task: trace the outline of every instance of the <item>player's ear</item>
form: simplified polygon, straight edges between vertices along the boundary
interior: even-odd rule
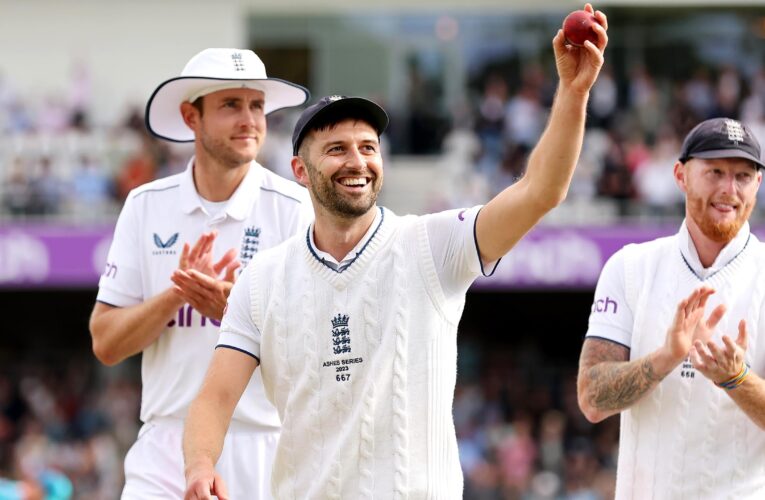
[[[199,122],[200,114],[199,110],[195,106],[185,100],[180,106],[180,112],[182,117],[184,121],[188,127],[196,132],[197,127]]]
[[[308,187],[310,184],[310,179],[308,175],[307,168],[306,164],[302,157],[295,155],[291,161],[291,165],[294,177],[296,181],[304,187]]]
[[[688,168],[687,163],[683,163],[677,160],[674,165],[673,175],[676,183],[683,193],[686,193],[686,182],[687,170]]]

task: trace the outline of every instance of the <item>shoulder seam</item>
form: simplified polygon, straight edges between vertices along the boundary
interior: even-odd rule
[[[624,344],[624,343],[608,338],[596,335],[585,335],[585,340],[590,339],[595,339],[607,342],[621,346],[631,351],[631,347]]]
[[[132,198],[134,199],[143,194],[151,192],[160,192],[176,188],[180,186],[180,184],[177,184],[169,186],[162,188],[156,188],[141,190],[141,191],[134,194],[133,194]]]
[[[286,194],[278,190],[261,186],[260,189],[264,191],[274,193],[280,195],[284,197],[292,200],[302,205],[302,201],[299,199]]]

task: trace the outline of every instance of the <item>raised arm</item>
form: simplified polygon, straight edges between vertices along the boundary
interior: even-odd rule
[[[222,500],[228,499],[225,485],[214,468],[222,449],[225,435],[234,410],[252,375],[258,364],[255,358],[239,351],[227,348],[218,348],[215,352],[201,389],[191,406],[184,426],[183,449],[187,489],[185,500],[210,499],[212,493]]]
[[[630,407],[651,391],[679,364],[687,357],[695,339],[707,340],[724,313],[724,306],[719,306],[712,312],[707,320],[703,320],[704,307],[713,290],[703,286],[678,304],[673,322],[667,332],[665,344],[653,352],[641,358],[629,361],[629,349],[611,341],[595,338],[586,338],[581,353],[577,385],[579,407],[590,422],[598,422]]]
[[[597,46],[588,41],[581,47],[567,45],[561,29],[553,39],[559,82],[547,127],[530,155],[527,169],[523,178],[500,193],[483,207],[476,222],[476,235],[482,259],[486,262],[493,262],[505,255],[543,216],[564,200],[580,153],[584,135],[586,108],[590,90],[598,75],[603,63],[603,53],[608,41],[606,16],[598,10],[595,14],[601,25],[593,26],[599,36]],[[585,9],[593,13],[592,5],[586,4]]]

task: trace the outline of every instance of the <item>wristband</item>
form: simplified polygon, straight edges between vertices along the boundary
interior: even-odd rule
[[[729,391],[738,387],[746,379],[749,374],[750,370],[749,366],[744,362],[741,369],[738,374],[731,378],[723,382],[714,384]]]

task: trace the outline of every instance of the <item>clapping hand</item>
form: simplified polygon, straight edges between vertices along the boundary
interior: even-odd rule
[[[711,337],[717,325],[724,314],[726,309],[724,305],[718,305],[712,312],[706,320],[703,319],[704,311],[708,299],[715,291],[708,287],[701,287],[693,292],[678,304],[673,322],[668,331],[664,348],[674,363],[678,363],[687,358],[694,342],[707,342]]]
[[[691,359],[694,367],[710,380],[718,384],[731,380],[742,371],[748,342],[748,337],[745,320],[741,319],[738,325],[739,334],[735,342],[727,335],[722,336],[722,346],[711,340],[696,340],[691,349]]]
[[[228,250],[218,262],[213,262],[212,254],[213,244],[217,234],[213,231],[202,235],[192,248],[187,242],[183,248],[179,263],[179,267],[170,278],[174,284],[174,291],[195,309],[205,316],[218,320],[222,318],[228,296],[235,280],[235,273],[241,264],[236,258],[236,250],[232,248]]]

